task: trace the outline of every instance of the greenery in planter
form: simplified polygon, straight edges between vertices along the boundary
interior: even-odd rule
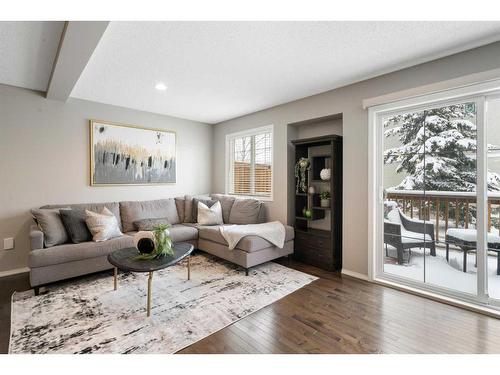
[[[169,234],[169,231],[170,225],[166,224],[161,224],[154,228],[153,232],[154,236],[155,248],[152,253],[146,254],[142,254],[138,255],[135,259],[140,260],[149,260],[158,258],[169,255],[173,255],[172,240]]]
[[[330,199],[330,193],[329,191],[325,191],[320,193],[320,199],[322,200],[326,200]]]
[[[295,166],[295,176],[297,180],[296,185],[296,193],[298,193],[303,192],[303,193],[307,192],[307,171],[309,171],[310,167],[310,160],[307,158],[303,158],[303,157],[298,160],[298,161]]]

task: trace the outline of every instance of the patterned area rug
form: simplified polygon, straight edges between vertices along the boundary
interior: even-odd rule
[[[173,353],[268,305],[318,278],[271,262],[251,269],[249,277],[245,276],[241,268],[207,255],[199,254],[191,258],[191,281],[187,280],[186,265],[180,264],[154,273],[151,318],[146,318],[147,274],[119,273],[118,291],[113,291],[113,276],[104,274],[58,284],[49,288],[48,293],[36,296],[30,291],[14,294],[12,303],[10,353]]]

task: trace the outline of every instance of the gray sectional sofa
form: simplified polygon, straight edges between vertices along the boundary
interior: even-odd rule
[[[124,235],[102,242],[66,243],[51,247],[44,247],[44,234],[35,223],[30,229],[31,250],[29,260],[31,285],[37,294],[41,285],[61,280],[112,268],[107,259],[107,255],[115,250],[133,246],[133,235],[137,232],[133,222],[147,218],[167,218],[172,226],[170,230],[173,242],[189,242],[198,249],[234,263],[246,269],[247,276],[249,268],[280,257],[286,256],[293,253],[294,229],[286,225],[286,235],[284,248],[278,248],[258,236],[248,236],[242,239],[234,250],[229,250],[227,243],[220,233],[219,226],[199,226],[192,214],[193,196],[184,197],[145,201],[112,202],[97,204],[54,205],[40,207],[43,208],[82,208],[99,212],[106,206],[116,217]],[[210,198],[221,201],[224,225],[263,223],[266,217],[264,203],[254,199],[235,199],[234,197],[220,194],[213,194]],[[196,198],[208,199],[208,196],[200,196]]]

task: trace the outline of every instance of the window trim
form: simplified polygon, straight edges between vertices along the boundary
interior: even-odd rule
[[[252,198],[264,201],[274,201],[274,125],[266,125],[237,132],[226,134],[225,149],[225,194],[241,198]],[[231,187],[233,180],[233,171],[231,167],[234,160],[234,153],[231,152],[232,148],[232,142],[237,138],[248,136],[254,136],[263,133],[271,133],[271,191],[270,196],[256,195],[249,194],[245,195],[241,194],[236,194],[231,192]],[[252,151],[251,160],[251,164],[253,167],[255,155]],[[253,173],[251,178],[253,179]]]

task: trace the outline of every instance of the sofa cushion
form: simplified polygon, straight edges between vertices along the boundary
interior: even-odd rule
[[[150,218],[166,218],[170,224],[176,224],[180,223],[174,198],[168,198],[170,199],[165,199],[145,201],[130,201],[120,202],[120,208],[123,231],[127,232],[135,230],[134,222],[140,220]]]
[[[179,218],[180,223],[184,222],[185,220],[185,198],[183,197],[177,197],[173,199],[175,199],[175,202]]]
[[[30,267],[40,267],[64,263],[108,255],[113,251],[124,248],[133,246],[133,238],[127,235],[123,235],[103,242],[84,242],[76,244],[67,244],[56,246],[50,248],[31,251],[30,256]]]
[[[62,244],[67,242],[69,238],[59,212],[59,208],[54,208],[48,209],[32,209],[31,212],[38,225],[40,229],[44,234],[44,245],[48,248],[57,245]]]
[[[232,196],[220,194],[213,194],[211,199],[217,200],[221,203],[223,219],[224,223],[229,223],[229,220],[230,212],[236,198]]]
[[[185,209],[184,211],[185,215],[183,223],[192,223],[196,222],[196,218],[194,217],[193,216],[193,199],[195,198],[209,200],[211,196],[205,195],[198,195],[194,196],[190,195],[185,195]]]
[[[172,226],[169,230],[171,238],[174,243],[185,241],[198,240],[198,229],[194,227],[180,224]]]
[[[236,248],[247,252],[252,252],[261,250],[265,248],[271,247],[275,246],[268,241],[260,237],[251,235],[242,238],[236,246]],[[228,245],[226,241],[223,237],[220,232],[220,226],[199,226],[199,238],[207,240],[221,244],[226,246]],[[294,228],[290,226],[285,225],[285,242],[289,241],[294,239]]]
[[[179,242],[197,240],[198,238],[198,228],[197,230],[198,225],[192,224],[177,224],[169,228],[170,235],[172,239],[172,242],[176,243]],[[136,231],[126,232],[126,234],[133,237],[138,232]]]
[[[263,205],[259,200],[253,199],[236,199],[232,205],[229,217],[229,223],[234,224],[252,224],[259,223],[259,216],[261,209]]]
[[[167,219],[159,218],[147,218],[149,219],[145,219],[139,220],[134,222],[134,226],[136,230],[141,231],[152,231],[157,227],[161,225],[166,225],[170,224]]]
[[[114,214],[117,219],[120,228],[122,228],[120,213],[120,207],[118,202],[109,202],[107,203],[86,203],[80,204],[58,205],[48,205],[41,207],[42,209],[47,208],[66,208],[87,210],[99,213],[106,207]]]
[[[92,235],[87,226],[86,221],[85,223],[86,215],[85,210],[81,209],[61,209],[59,212],[62,220],[67,232],[73,243],[77,243],[84,242],[92,240]]]

